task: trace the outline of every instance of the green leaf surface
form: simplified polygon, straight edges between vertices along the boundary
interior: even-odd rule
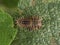
[[[13,26],[13,20],[11,16],[3,11],[4,10],[0,9],[0,45],[10,45],[11,43],[14,39],[17,32],[17,30],[13,28],[14,24]]]
[[[18,6],[18,4],[19,0],[0,0],[0,4],[4,5],[5,6],[10,8],[14,7],[14,8]]]
[[[22,16],[26,16],[33,15],[31,16],[36,15],[37,15],[41,16],[43,20],[42,23],[42,28],[38,30],[33,30],[35,31],[32,30],[30,31],[26,29],[21,28],[17,28],[19,29],[16,39],[13,41],[12,45],[60,45],[60,1],[58,0],[34,0],[35,2],[36,3],[33,2],[32,4],[31,1],[33,0],[27,0],[29,1],[25,0],[20,0],[19,7],[22,11],[23,10]],[[34,6],[33,7],[33,3],[36,5]],[[46,1],[48,2],[45,2]],[[22,2],[24,3],[21,3]]]

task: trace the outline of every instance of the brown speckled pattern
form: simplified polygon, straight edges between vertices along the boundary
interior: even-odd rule
[[[32,30],[37,30],[41,28],[42,24],[42,21],[40,17],[38,16],[33,16],[29,17],[25,18],[27,17],[24,18],[20,18],[17,20],[17,24],[19,27],[23,27],[29,29],[30,30],[34,29]]]

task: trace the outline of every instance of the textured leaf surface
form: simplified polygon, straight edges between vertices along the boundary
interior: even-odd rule
[[[0,45],[10,45],[13,40],[14,39],[17,32],[17,30],[13,28],[13,20],[11,16],[10,16],[1,9],[0,10]]]
[[[23,10],[22,16],[36,15],[38,15],[42,17],[43,19],[42,24],[43,24],[41,29],[33,31],[33,30],[30,31],[26,29],[19,28],[18,27],[19,31],[16,38],[12,44],[13,45],[60,45],[60,1],[58,0],[48,0],[46,1],[48,2],[44,2],[47,0],[44,1],[45,0],[33,0],[33,1],[32,3],[32,0],[31,1],[29,0],[23,0],[25,1],[21,0],[20,0],[19,7],[22,11]],[[35,1],[35,4],[34,2]],[[34,4],[34,5],[33,6],[33,4]]]

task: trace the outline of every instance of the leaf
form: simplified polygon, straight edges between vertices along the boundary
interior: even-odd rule
[[[11,43],[14,39],[17,32],[17,30],[13,28],[13,20],[11,16],[3,11],[4,10],[0,9],[0,45],[10,45]]]
[[[55,45],[56,44],[56,45],[60,45],[60,1],[59,0],[49,0],[47,2],[44,2],[44,1],[46,1],[46,0],[34,0],[35,1],[35,6],[31,6],[26,4],[28,4],[28,1],[27,0],[25,0],[24,1],[22,0],[20,2],[19,4],[20,4],[19,6],[20,6],[19,8],[24,11],[22,15],[23,17],[27,15],[28,16],[32,15],[33,16],[33,15],[38,15],[41,16],[43,20],[42,20],[42,28],[38,30],[34,30],[35,31],[31,30],[30,32],[29,30],[26,29],[23,29],[23,28],[18,28],[19,30],[16,39],[13,41],[12,45]],[[31,1],[29,1],[29,5]],[[24,2],[24,3],[21,3],[21,2]],[[54,39],[52,40],[52,39]],[[42,2],[43,1],[43,2]],[[44,2],[44,3],[43,2]]]
[[[10,8],[13,7],[17,7],[18,5],[19,0],[0,0],[1,3],[0,4],[4,4],[2,5],[6,6]]]

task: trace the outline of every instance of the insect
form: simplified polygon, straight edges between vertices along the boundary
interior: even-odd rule
[[[42,18],[41,18],[38,16],[29,16],[27,17],[19,18],[17,21],[17,25],[20,27],[26,28],[30,30],[37,30],[41,28],[42,24]]]

